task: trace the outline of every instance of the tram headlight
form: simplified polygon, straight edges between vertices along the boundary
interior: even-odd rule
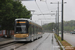
[[[14,37],[16,36],[15,34]]]
[[[28,35],[29,34],[25,35],[28,36]]]

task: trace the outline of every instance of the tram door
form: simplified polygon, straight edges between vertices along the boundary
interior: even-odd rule
[[[34,36],[34,28],[32,24],[31,27],[31,36]]]
[[[32,26],[32,36],[34,36],[34,26]]]

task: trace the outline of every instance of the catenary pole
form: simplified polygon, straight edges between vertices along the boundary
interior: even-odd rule
[[[61,16],[62,14],[61,19],[61,39],[63,42],[63,0],[62,1],[62,9],[61,7],[62,11]]]

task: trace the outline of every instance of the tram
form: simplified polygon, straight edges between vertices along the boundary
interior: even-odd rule
[[[14,41],[34,41],[34,40],[39,38],[42,37],[43,33],[42,32],[42,27],[39,25],[35,23],[31,20],[30,19],[18,18],[20,19],[15,19],[15,25],[14,29],[15,27],[14,32]]]

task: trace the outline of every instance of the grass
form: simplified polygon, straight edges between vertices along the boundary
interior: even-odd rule
[[[58,36],[55,34],[56,37],[65,48],[65,50],[75,50],[75,47],[72,47],[72,45],[68,43],[68,42],[64,40],[62,41],[60,36]]]

